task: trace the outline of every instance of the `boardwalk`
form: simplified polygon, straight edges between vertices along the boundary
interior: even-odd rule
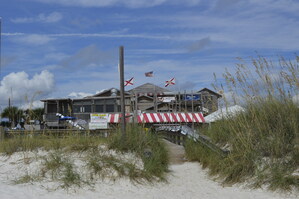
[[[184,164],[182,163],[186,162],[185,154],[185,150],[183,146],[175,144],[166,140],[164,140],[166,144],[167,148],[169,152],[170,163],[171,165]]]

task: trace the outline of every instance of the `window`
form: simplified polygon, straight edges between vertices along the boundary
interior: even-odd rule
[[[95,108],[95,112],[102,112],[100,113],[104,112],[104,105],[96,105]]]
[[[91,105],[74,105],[73,107],[74,113],[80,113],[87,112],[91,112]]]
[[[83,110],[82,112],[91,112],[91,105],[84,105],[82,106]]]
[[[113,99],[106,99],[105,102],[106,104],[110,104],[115,103],[115,100]]]
[[[114,108],[114,104],[107,104],[106,107],[106,112],[114,112],[115,111]]]
[[[47,107],[48,109],[48,113],[57,113],[57,104],[51,104],[49,102],[47,106],[49,107]]]
[[[74,113],[79,113],[80,111],[80,107],[82,106],[78,105],[74,105],[73,108]]]

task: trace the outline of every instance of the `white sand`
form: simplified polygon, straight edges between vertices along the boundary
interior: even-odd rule
[[[93,198],[98,199],[103,198],[108,199],[112,198],[129,199],[153,198],[164,199],[189,199],[193,198],[200,199],[282,199],[280,198],[292,199],[299,198],[299,196],[274,193],[258,189],[253,190],[249,189],[244,189],[236,186],[230,187],[223,187],[218,183],[213,181],[207,176],[207,172],[201,169],[200,164],[187,162],[182,164],[173,165],[169,168],[173,171],[169,175],[168,183],[158,183],[154,185],[135,185],[126,179],[122,179],[115,182],[106,182],[98,181],[93,189],[87,186],[82,188],[78,188],[67,191],[60,188],[54,191],[50,191],[45,188],[53,185],[57,187],[59,185],[52,182],[37,182],[18,185],[11,184],[11,180],[14,179],[26,170],[32,172],[37,163],[32,163],[26,166],[20,161],[21,154],[15,154],[6,161],[7,157],[0,156],[0,199],[41,199],[45,198],[58,199],[76,198],[89,199]]]

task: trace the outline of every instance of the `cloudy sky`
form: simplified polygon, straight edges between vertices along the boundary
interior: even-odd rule
[[[219,77],[225,68],[233,68],[237,62],[237,56],[249,61],[258,54],[274,60],[278,56],[293,57],[299,50],[299,1],[293,0],[161,0],[11,0],[0,0],[0,17],[2,17],[2,56],[0,98],[0,105],[2,109],[7,105],[8,97],[12,97],[14,105],[20,106],[26,103],[44,98],[57,98],[81,96],[89,93],[93,94],[103,89],[119,86],[118,63],[118,46],[125,46],[125,78],[135,77],[135,86],[148,82],[163,86],[165,81],[173,77],[177,79],[177,85],[171,88],[177,90],[198,90],[204,87],[211,87],[214,71]],[[143,73],[154,70],[154,78],[146,78]]]

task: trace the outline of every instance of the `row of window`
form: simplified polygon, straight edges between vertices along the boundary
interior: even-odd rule
[[[120,107],[119,105],[111,104],[106,104],[104,105],[74,105],[73,108],[73,112],[76,113],[89,113],[94,112],[107,113],[116,112],[120,112]]]

